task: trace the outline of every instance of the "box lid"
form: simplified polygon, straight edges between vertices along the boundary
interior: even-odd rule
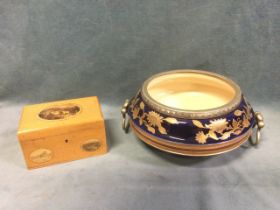
[[[88,129],[92,127],[94,122],[103,121],[103,117],[100,105],[97,97],[95,96],[90,97],[75,99],[59,101],[24,106],[18,130],[18,137],[20,141],[24,141],[62,134],[84,129]]]

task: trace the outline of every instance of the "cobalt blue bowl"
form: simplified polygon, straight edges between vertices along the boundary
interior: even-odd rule
[[[256,140],[251,142],[256,145],[259,141],[260,135],[260,129],[264,126],[262,114],[255,112],[242,94],[239,86],[231,80],[223,76],[210,72],[195,70],[175,70],[154,75],[146,80],[138,93],[130,100],[125,103],[122,109],[123,118],[123,128],[127,131],[126,114],[129,116],[129,123],[135,133],[141,140],[150,145],[161,150],[172,153],[189,156],[206,156],[218,154],[233,150],[238,147],[251,137],[254,125],[258,125]]]

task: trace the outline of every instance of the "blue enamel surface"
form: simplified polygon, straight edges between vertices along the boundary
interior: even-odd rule
[[[174,142],[178,142],[188,144],[193,144],[202,145],[195,140],[196,135],[199,131],[208,132],[210,129],[199,128],[193,124],[192,120],[197,120],[195,119],[188,119],[176,118],[178,122],[177,124],[171,124],[167,122],[163,121],[162,125],[165,129],[167,134],[162,134],[156,128],[154,134],[147,130],[146,126],[140,124],[138,119],[133,119],[132,107],[128,109],[128,114],[135,125],[142,129],[145,132],[155,137]],[[246,105],[244,97],[242,95],[242,100],[237,108],[231,112],[225,115],[213,118],[205,119],[198,119],[203,124],[210,124],[210,121],[216,120],[224,118],[230,123],[233,119],[237,120],[238,116],[234,116],[234,111],[238,109],[244,109],[245,104]],[[250,120],[250,125],[242,130],[238,135],[231,134],[229,138],[225,140],[216,140],[209,137],[204,145],[211,144],[215,144],[223,142],[229,141],[247,132],[254,125],[255,121],[254,116]],[[145,105],[144,112],[148,113],[154,110],[150,107],[142,100],[141,93],[140,93],[135,97],[139,98],[138,102],[133,105],[138,106],[142,101]],[[249,106],[251,112],[253,115],[253,110],[247,101],[247,106]],[[171,117],[164,114],[157,112],[163,117]],[[217,135],[218,139],[220,136],[218,133]]]

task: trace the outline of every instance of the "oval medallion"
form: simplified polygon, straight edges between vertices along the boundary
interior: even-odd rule
[[[38,149],[34,151],[30,154],[30,160],[35,163],[43,163],[49,161],[52,157],[53,155],[51,150],[47,149],[41,149],[43,148],[39,149]]]
[[[80,107],[76,105],[70,104],[66,104],[64,105],[51,107],[43,110],[39,113],[39,117],[46,120],[56,120],[68,118],[68,117],[73,116],[80,112]]]
[[[96,139],[92,139],[85,141],[82,145],[82,149],[86,151],[93,152],[91,151],[96,151],[101,145],[101,144],[100,140]]]

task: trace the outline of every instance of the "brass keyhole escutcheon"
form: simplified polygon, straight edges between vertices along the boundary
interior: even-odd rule
[[[86,141],[82,144],[82,148],[84,151],[91,152],[96,151],[101,145],[101,143],[99,139],[91,139]]]

